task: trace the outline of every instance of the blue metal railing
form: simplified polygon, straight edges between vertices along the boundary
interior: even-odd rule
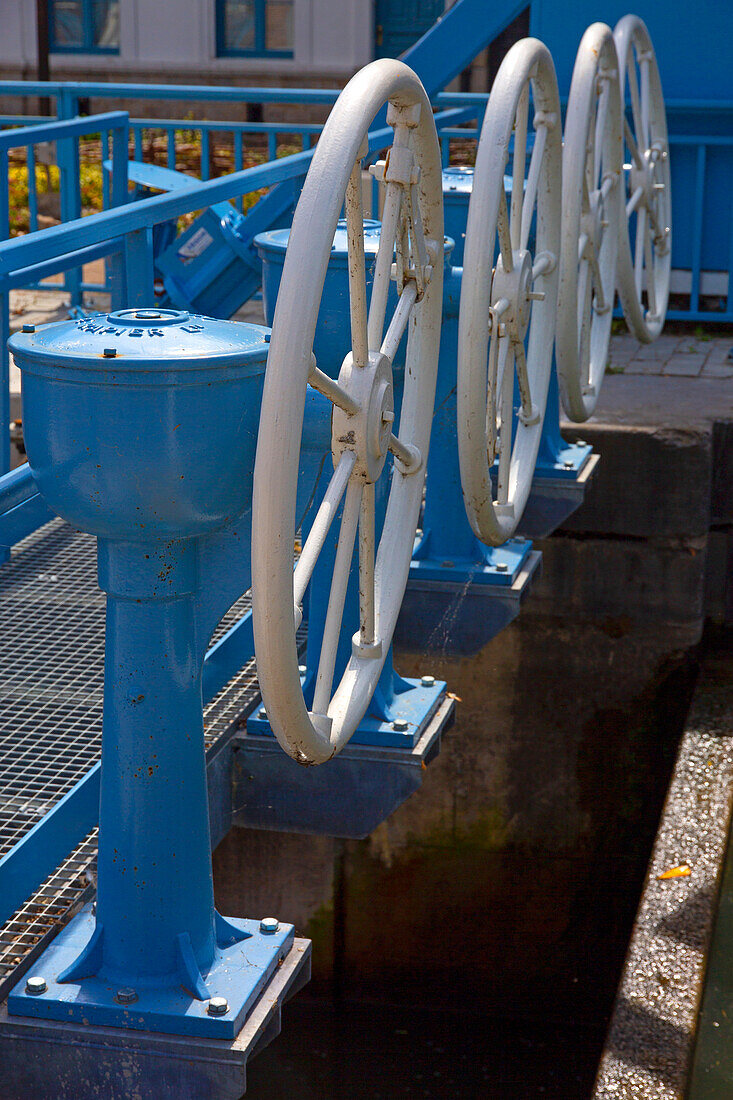
[[[29,182],[29,202],[32,223],[37,227],[37,198],[35,188],[35,165],[34,146],[41,142],[56,141],[61,179],[61,212],[63,220],[70,223],[81,218],[78,142],[79,137],[98,132],[109,149],[110,140],[114,167],[108,197],[112,205],[121,205],[127,200],[127,150],[129,130],[128,117],[125,112],[116,111],[86,119],[76,119],[52,122],[0,132],[0,237],[7,242],[10,236],[8,157],[11,149],[26,148]],[[2,369],[0,376],[0,472],[9,470],[10,460],[8,425],[10,420],[9,364],[7,341],[10,335],[9,286],[0,290],[0,341],[2,345]],[[78,287],[82,281],[79,262],[66,267],[71,286]],[[40,271],[18,285],[35,286],[44,274]]]

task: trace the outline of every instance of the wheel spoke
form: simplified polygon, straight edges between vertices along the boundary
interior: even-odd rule
[[[639,57],[639,62],[641,77],[641,100],[642,140],[645,148],[649,148],[650,144],[650,119],[649,115],[650,99],[650,64],[651,58],[646,52]]]
[[[335,515],[338,509],[356,460],[356,452],[348,450],[343,452],[330,481],[318,510],[294,571],[294,602],[296,607],[300,607],[318,557],[321,552]]]
[[[497,390],[499,349],[501,340],[498,330],[500,325],[495,316],[490,337],[487,382],[487,413],[486,420],[487,458],[489,465],[492,465],[496,457],[497,449],[497,413],[498,395]]]
[[[342,621],[362,493],[362,482],[351,480],[347,489],[333,572],[333,576],[324,628],[313,701],[313,713],[326,715],[331,695],[340,630]]]
[[[417,183],[412,183],[409,190],[409,213],[410,235],[412,250],[412,264],[417,274],[420,294],[422,292],[422,282],[428,261],[428,257],[419,198],[419,189]]]
[[[640,152],[634,135],[627,118],[624,115],[624,134],[628,148],[637,168],[641,170],[644,168],[644,162]]]
[[[499,365],[500,383],[500,394],[499,399],[501,421],[499,431],[499,465],[497,483],[497,503],[508,504],[510,463],[511,459],[513,399],[514,382],[513,363],[513,351],[511,340],[507,338],[502,343]]]
[[[654,268],[652,250],[651,226],[648,226],[644,235],[644,248],[646,276],[647,299],[649,312],[655,317],[657,312],[656,291],[654,276]]]
[[[359,405],[338,383],[323,372],[316,366],[314,361],[308,378],[309,384],[348,415],[354,415],[359,409]]]
[[[556,258],[554,254],[546,250],[536,255],[532,270],[532,279],[533,281],[545,274],[549,273],[554,269],[556,262]]]
[[[591,247],[588,252],[588,261],[592,276],[592,284],[594,291],[595,302],[594,307],[596,313],[600,314],[606,312],[607,307],[598,258],[595,249]]]
[[[369,348],[375,350],[381,346],[387,299],[389,290],[392,262],[399,222],[402,192],[401,186],[396,183],[388,183],[383,211],[379,246],[375,263],[373,284],[368,316],[368,338]]]
[[[509,220],[506,203],[506,197],[503,186],[500,192],[497,223],[497,227],[502,263],[505,273],[510,274],[513,269],[513,258],[511,237],[509,227]],[[490,242],[491,246],[493,250],[493,242]]]
[[[635,246],[634,272],[637,298],[641,299],[643,280],[644,239],[646,234],[646,207],[642,206],[637,213],[637,220]]]
[[[587,249],[589,238],[587,233],[584,232],[580,234],[578,241],[578,263],[580,263],[584,258]]]
[[[533,407],[532,403],[529,379],[524,344],[520,337],[517,335],[512,337],[512,342],[521,401],[520,419],[527,427],[537,421],[537,414]]]
[[[415,280],[409,280],[401,294],[381,346],[380,350],[392,363],[406,328],[417,297],[418,289]]]
[[[512,248],[516,249],[520,247],[525,171],[529,101],[529,83],[525,83],[520,93],[515,120],[510,223],[510,232]]]
[[[547,124],[541,124],[536,131],[534,146],[531,156],[526,188],[523,199],[520,241],[519,247],[523,249],[527,247],[538,188],[541,168],[547,137]]]
[[[600,183],[603,154],[604,138],[610,93],[609,81],[606,77],[603,81],[603,86],[598,101],[596,118],[594,148],[595,152],[593,180],[595,188]]]
[[[366,367],[368,358],[366,283],[365,265],[361,169],[361,162],[357,159],[347,185],[345,200],[347,228],[348,271],[351,324],[351,335],[353,362],[359,367]]]
[[[579,356],[581,351],[584,330],[586,326],[588,309],[588,293],[590,282],[590,264],[586,253],[580,265],[579,270],[577,290],[577,322],[579,338]]]
[[[579,360],[583,374],[584,384],[584,389],[588,386],[590,379],[590,344],[591,322],[592,281],[590,275],[590,261],[583,264],[584,270],[582,281],[582,294],[579,286],[578,301],[579,323]]]
[[[363,489],[361,500],[359,523],[359,589],[360,611],[360,642],[362,646],[374,646],[376,642],[375,609],[375,487],[373,483],[366,483]]]
[[[388,445],[389,450],[401,463],[407,472],[412,472],[416,469],[419,469],[422,459],[420,453],[417,448],[412,445],[403,443],[396,435],[391,434]]]
[[[636,137],[637,143],[641,142],[643,147],[645,141],[639,97],[639,92],[635,62],[634,63],[633,52],[629,60],[628,71],[629,87],[634,125],[634,132]]]

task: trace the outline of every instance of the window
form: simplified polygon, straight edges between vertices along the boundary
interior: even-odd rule
[[[119,53],[119,0],[49,0],[49,44],[51,52],[106,53]]]
[[[293,0],[217,0],[217,56],[260,56],[293,57]]]

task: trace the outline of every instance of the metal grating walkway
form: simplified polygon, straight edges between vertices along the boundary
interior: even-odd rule
[[[97,762],[101,746],[104,657],[105,598],[96,581],[96,539],[76,531],[61,520],[53,520],[13,548],[11,560],[0,568],[0,845],[1,857]],[[17,967],[30,960],[89,890],[96,851],[96,829],[0,929],[0,997]],[[253,660],[204,709],[206,747],[214,745],[260,699]],[[248,593],[232,606],[214,634],[216,640],[251,606]]]

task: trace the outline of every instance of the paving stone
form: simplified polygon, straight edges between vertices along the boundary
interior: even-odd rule
[[[708,359],[702,368],[701,377],[706,378],[733,378],[733,361],[721,362],[712,362]]]
[[[709,346],[706,361],[707,364],[729,362],[733,366],[733,360],[729,359],[729,355],[733,349],[733,333],[731,337],[714,339]]]
[[[651,374],[662,375],[665,365],[664,361],[652,359],[643,360],[636,358],[624,364],[624,374]]]
[[[663,373],[666,375],[677,375],[695,377],[700,374],[705,362],[705,356],[697,354],[676,354],[665,364]]]
[[[694,431],[677,428],[599,424],[589,422],[583,425],[563,426],[563,435],[569,439],[585,438],[601,457],[583,505],[563,523],[563,530],[577,533],[672,540],[704,537],[710,528],[710,489],[713,473],[713,433],[708,425]],[[726,471],[724,456],[733,453],[733,440],[722,440],[716,462]],[[659,379],[658,387],[674,386],[675,382]],[[660,496],[665,505],[660,508]]]

